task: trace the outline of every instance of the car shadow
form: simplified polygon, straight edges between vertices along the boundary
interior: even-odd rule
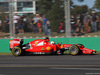
[[[93,55],[89,54],[76,55],[65,54],[61,55],[53,54],[26,54],[21,56],[91,56],[100,55],[98,54],[91,54]]]

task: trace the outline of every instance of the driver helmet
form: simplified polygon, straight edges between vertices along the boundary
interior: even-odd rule
[[[53,41],[49,42],[52,44],[55,44],[55,42]]]

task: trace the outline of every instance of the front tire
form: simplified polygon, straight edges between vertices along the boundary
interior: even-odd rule
[[[20,47],[14,47],[12,50],[12,54],[15,56],[20,56],[22,53],[22,51]]]
[[[69,53],[72,55],[78,55],[80,50],[78,47],[79,46],[73,45],[69,48]]]

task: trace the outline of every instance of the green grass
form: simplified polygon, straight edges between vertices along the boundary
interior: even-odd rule
[[[98,51],[97,54],[100,54],[100,51]]]
[[[13,55],[9,52],[0,52],[0,55]]]

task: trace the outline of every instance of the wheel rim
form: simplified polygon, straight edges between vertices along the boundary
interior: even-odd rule
[[[70,49],[71,54],[77,54],[78,51],[76,47],[72,46]]]
[[[14,48],[12,51],[13,55],[16,56],[20,55],[21,53],[21,49],[19,48]]]
[[[19,49],[15,49],[14,52],[14,54],[18,55],[20,52],[20,50]]]

